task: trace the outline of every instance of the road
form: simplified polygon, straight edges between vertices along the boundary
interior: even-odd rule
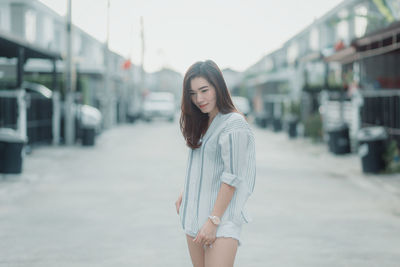
[[[174,202],[183,185],[187,152],[177,123],[158,122],[118,126],[105,132],[97,138],[95,147],[87,148],[77,145],[73,147],[59,147],[45,146],[34,149],[32,154],[24,158],[24,174],[3,176],[0,181],[0,266],[59,267],[116,266],[191,266],[184,235],[175,212]],[[324,145],[314,145],[304,139],[290,140],[283,134],[254,127],[257,149],[257,178],[255,190],[247,205],[254,222],[244,226],[242,233],[243,244],[239,249],[235,266],[314,267],[329,266],[336,267],[340,266],[363,267],[373,266],[398,267],[400,260],[400,196],[395,188],[391,191],[380,182],[388,177],[362,175],[356,155],[340,157],[330,155]]]

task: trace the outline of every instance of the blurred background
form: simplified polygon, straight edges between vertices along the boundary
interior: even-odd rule
[[[190,263],[172,204],[183,185],[187,150],[179,129],[180,106],[183,76],[187,68],[196,61],[213,59],[221,68],[236,106],[246,117],[257,137],[259,190],[251,211],[260,221],[248,233],[251,250],[244,248],[237,261],[242,266],[396,266],[400,260],[399,198],[400,190],[400,0],[258,1],[210,1],[44,0],[0,0],[0,201],[0,266],[86,266],[85,261],[100,266],[130,265],[139,266],[164,266],[165,260],[175,266],[186,266]],[[289,234],[281,224],[287,211],[300,215],[301,222],[288,228],[310,232],[293,232],[295,249],[291,250],[282,235]],[[319,224],[309,230],[310,222],[299,214],[297,205]],[[340,221],[331,236],[326,236],[325,224]],[[171,242],[178,250],[148,240],[158,238]],[[282,203],[285,207],[269,210],[262,205]],[[161,237],[149,231],[157,226],[165,230]],[[42,222],[37,234],[31,234],[31,225]],[[356,221],[348,224],[349,216],[367,226],[359,230]],[[280,224],[277,234],[269,233],[265,226],[275,227]],[[109,217],[110,214],[119,219],[117,231]],[[328,206],[333,210],[332,218],[323,217]],[[281,256],[289,251],[294,257],[283,260]],[[54,246],[67,238],[66,244],[54,250]],[[153,221],[162,214],[167,222]],[[141,242],[128,238],[139,234]],[[316,191],[324,193],[307,200]],[[271,239],[262,241],[259,232]],[[81,248],[93,248],[84,254]],[[348,236],[352,241],[340,243]],[[99,222],[98,229],[89,225]],[[103,241],[101,233],[108,233]]]

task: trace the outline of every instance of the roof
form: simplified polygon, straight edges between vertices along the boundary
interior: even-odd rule
[[[25,53],[24,55],[25,59],[33,58],[50,59],[56,59],[54,60],[62,59],[61,54],[47,50],[34,45],[30,44],[26,41],[6,33],[0,30],[0,57],[14,58],[18,56],[18,47],[25,48]]]
[[[366,35],[353,41],[354,45],[358,47],[370,44],[374,42],[378,42],[383,40],[387,38],[392,38],[397,35],[400,34],[400,21],[397,21],[393,23],[386,27],[373,32],[369,33]]]
[[[395,51],[400,49],[400,21],[393,23],[387,27],[374,32],[372,32],[360,38],[353,40],[350,46],[338,51],[338,52],[325,58],[326,61],[335,61],[344,64],[350,63],[364,58],[381,55]]]
[[[338,62],[342,64],[345,64],[350,63],[356,60],[357,54],[356,55],[356,50],[353,46],[349,46],[349,47],[344,48],[329,56],[325,57],[325,61],[330,62]]]

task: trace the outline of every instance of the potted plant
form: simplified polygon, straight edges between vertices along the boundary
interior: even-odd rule
[[[304,123],[304,127],[305,133],[304,131],[305,136],[310,137],[311,137],[312,141],[315,142],[319,142],[321,141],[323,136],[322,133],[322,120],[321,116],[319,112],[316,112],[311,114],[305,119]]]
[[[399,173],[400,171],[400,153],[397,142],[393,139],[387,146],[386,150],[383,156],[386,168],[385,171],[387,173]]]
[[[287,108],[287,113],[286,120],[288,128],[287,127],[289,137],[292,138],[298,137],[297,136],[297,126],[300,119],[300,104],[298,101],[292,100],[289,104]]]

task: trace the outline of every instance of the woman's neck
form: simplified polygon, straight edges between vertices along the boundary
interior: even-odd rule
[[[208,112],[209,119],[209,123],[210,125],[212,121],[218,113],[218,109],[216,109],[214,110],[209,113]]]
[[[216,116],[218,112],[217,112],[212,116],[213,115],[209,113],[209,117],[208,124],[207,128],[209,128],[209,127]]]

